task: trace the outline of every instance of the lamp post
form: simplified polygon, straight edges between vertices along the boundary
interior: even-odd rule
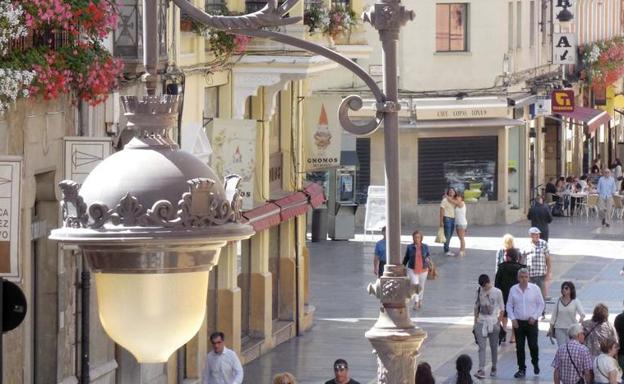
[[[95,270],[103,272],[96,277],[100,314],[104,327],[122,346],[127,338],[132,338],[135,345],[143,344],[142,338],[155,336],[144,333],[130,337],[128,330],[119,329],[120,335],[108,330],[113,315],[131,306],[144,307],[148,312],[159,305],[154,294],[153,303],[138,298],[123,305],[100,297],[118,294],[121,286],[140,287],[148,292],[161,285],[149,276],[154,275],[175,280],[174,284],[185,285],[195,278],[205,294],[206,278],[183,273],[209,269],[215,263],[219,248],[225,241],[250,237],[252,229],[237,223],[241,202],[231,182],[224,193],[209,169],[199,169],[194,160],[186,159],[196,165],[177,174],[178,184],[162,187],[156,173],[150,181],[143,178],[135,184],[111,183],[104,188],[105,203],[99,201],[102,195],[97,183],[117,177],[118,167],[137,168],[137,154],[165,151],[172,160],[180,154],[166,135],[166,124],[172,125],[172,100],[159,102],[155,94],[156,83],[157,33],[157,0],[145,0],[144,27],[146,82],[149,97],[142,101],[129,97],[123,102],[138,128],[138,136],[125,149],[106,160],[93,171],[78,194],[77,186],[68,181],[61,185],[65,189],[64,206],[65,228],[53,231],[53,239],[80,244]],[[384,124],[387,222],[387,246],[388,262],[382,277],[369,286],[369,292],[380,298],[381,306],[378,321],[366,334],[378,358],[378,382],[388,384],[413,383],[416,354],[427,334],[412,323],[406,305],[407,300],[414,292],[401,261],[400,240],[401,235],[398,127],[397,49],[400,29],[406,22],[414,18],[414,13],[405,9],[398,0],[378,0],[362,17],[379,32],[382,45],[384,71],[383,92],[364,69],[351,60],[332,50],[304,40],[276,32],[274,27],[298,22],[302,17],[283,17],[299,0],[288,0],[279,6],[277,0],[270,0],[262,10],[243,16],[214,16],[197,9],[188,0],[171,0],[190,18],[209,27],[245,35],[271,39],[327,57],[354,73],[368,86],[376,100],[376,116],[363,124],[354,122],[348,117],[349,110],[359,111],[363,104],[361,96],[353,95],[344,98],[338,109],[339,121],[344,129],[356,135],[369,135]],[[181,193],[179,182],[190,174],[204,174],[191,180],[191,192]],[[138,197],[126,193],[128,188],[151,183],[155,185]],[[150,345],[150,357],[161,362],[168,351],[162,352],[160,346]],[[140,320],[164,324],[157,316],[166,314],[162,311]],[[172,189],[164,201],[154,195]],[[142,158],[141,165],[148,168],[149,158]],[[183,197],[176,209],[175,200],[182,193]],[[178,337],[173,345],[188,337],[188,332],[182,337]],[[115,325],[115,329],[128,325],[127,321]],[[164,272],[180,272],[163,277]],[[162,114],[150,113],[162,109]],[[123,177],[130,178],[123,169]],[[179,170],[184,164],[175,164]]]

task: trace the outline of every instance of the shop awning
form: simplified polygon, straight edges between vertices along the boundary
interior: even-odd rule
[[[316,183],[309,183],[302,191],[307,195],[309,199],[309,203],[313,208],[317,208],[323,204],[326,200],[322,186]]]
[[[537,99],[536,95],[529,93],[519,93],[517,94],[511,95],[507,97],[507,102],[510,107],[518,108],[526,106],[535,103]]]
[[[296,216],[306,213],[309,206],[308,203],[308,199],[307,195],[302,192],[296,192],[277,200],[273,202],[281,208],[280,214],[281,218],[281,221],[285,221]]]
[[[575,110],[572,112],[568,112],[560,113],[561,116],[569,118],[574,120],[580,122],[584,123],[587,128],[587,133],[590,134],[594,132],[598,127],[609,122],[611,118],[608,113],[604,111],[586,107],[575,106]]]
[[[508,118],[491,118],[487,119],[466,119],[444,120],[421,120],[408,123],[400,123],[400,129],[420,129],[443,128],[470,128],[489,127],[512,126],[521,126],[525,125],[525,121]]]
[[[249,224],[253,227],[256,232],[261,231],[275,225],[277,225],[281,222],[281,218],[280,214],[281,208],[277,205],[273,203],[267,203],[260,206],[244,212],[243,217],[247,219]]]

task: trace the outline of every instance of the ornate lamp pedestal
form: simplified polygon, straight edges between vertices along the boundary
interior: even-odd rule
[[[375,283],[369,285],[369,292],[379,298],[382,304],[377,322],[365,335],[373,346],[378,360],[378,382],[386,384],[414,384],[416,358],[419,349],[427,334],[422,330],[414,325],[411,321],[406,303],[410,297],[418,292],[418,287],[413,287],[405,273],[405,268],[401,265],[386,265],[383,276]]]

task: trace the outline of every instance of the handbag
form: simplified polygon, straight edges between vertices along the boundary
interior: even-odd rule
[[[573,359],[569,350],[569,346],[567,345],[566,344],[566,349],[569,357],[575,370],[579,376],[579,378],[576,382],[576,384],[585,384],[585,380],[583,376],[579,370],[578,369]]]
[[[499,337],[498,341],[499,347],[506,339],[507,333],[503,327],[501,326],[500,325]]]
[[[446,238],[444,233],[444,229],[443,227],[439,227],[435,240],[435,243],[444,243],[446,242]]]
[[[549,329],[545,335],[551,339],[555,338],[555,331],[554,324],[556,323],[558,315],[559,302],[562,300],[560,298],[557,302],[555,309],[554,315],[554,319],[553,323],[550,324]]]
[[[436,267],[434,263],[430,259],[429,264],[429,265],[427,277],[428,280],[435,280],[438,276],[438,272]]]

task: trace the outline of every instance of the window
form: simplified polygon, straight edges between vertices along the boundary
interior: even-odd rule
[[[535,18],[535,1],[531,1],[530,4],[530,14],[529,35],[529,46],[534,48],[535,44],[535,29],[536,25]]]
[[[444,52],[467,51],[467,17],[468,5],[465,3],[456,3],[452,4],[436,4],[436,52]]]
[[[205,11],[209,13],[222,13],[226,7],[225,1],[221,0],[205,0]]]
[[[465,202],[490,201],[498,201],[498,136],[482,136],[478,137],[421,138],[418,142],[418,203],[439,203],[441,191],[449,187],[455,188],[459,192],[463,192]]]
[[[516,47],[521,49],[522,45],[522,2],[518,1],[516,5],[517,5],[516,10],[517,23],[516,24],[517,32],[516,30],[517,39],[517,43]]]

